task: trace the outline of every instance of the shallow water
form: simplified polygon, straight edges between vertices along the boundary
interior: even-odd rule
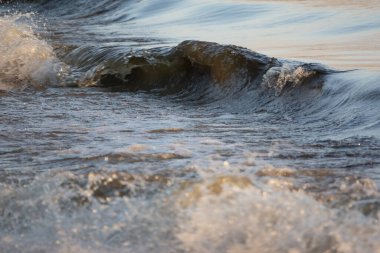
[[[379,252],[380,184],[380,100],[379,1],[133,1],[58,1],[41,0],[24,2],[1,3],[0,11],[0,252],[324,252]]]

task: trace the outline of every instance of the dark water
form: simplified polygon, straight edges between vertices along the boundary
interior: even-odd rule
[[[41,0],[0,4],[0,252],[235,252],[380,252],[380,226],[380,71],[380,1],[201,1],[195,0],[63,1]]]

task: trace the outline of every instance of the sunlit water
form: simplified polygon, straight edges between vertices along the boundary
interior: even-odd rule
[[[165,1],[40,1],[0,5],[0,252],[230,252],[380,252],[380,172],[380,72],[380,12],[380,1]],[[177,44],[188,39],[238,45],[249,49],[194,41]],[[296,61],[322,63],[326,65],[304,64]],[[255,54],[250,49],[267,55]]]

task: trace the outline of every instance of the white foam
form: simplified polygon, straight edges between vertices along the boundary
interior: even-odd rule
[[[274,89],[276,96],[279,96],[285,87],[285,86],[290,84],[293,88],[294,87],[301,85],[303,81],[316,73],[315,71],[307,69],[302,66],[293,65],[287,64],[282,65],[284,66],[278,67],[273,67],[269,69],[263,78],[263,86],[270,89]]]
[[[81,176],[68,172],[51,172],[36,177],[34,181],[22,187],[0,184],[0,221],[2,225],[0,232],[0,252],[50,252],[54,253],[73,252],[127,252],[140,253],[145,252],[247,253],[258,252],[275,253],[279,252],[298,253],[332,252],[343,253],[380,253],[380,228],[378,222],[380,216],[365,216],[358,211],[341,208],[330,208],[302,190],[287,189],[287,185],[269,182],[260,182],[259,178],[224,174],[209,176],[203,180],[186,182],[174,191],[156,195],[152,198],[146,198],[144,191],[152,186],[153,180],[136,174],[106,171],[99,173],[94,172]],[[136,197],[115,194],[104,202],[99,202],[98,189],[114,192],[131,190],[137,193]],[[268,168],[260,174],[270,176],[280,176],[277,181],[284,177],[297,173],[296,170]],[[363,186],[372,190],[372,184],[368,178]],[[159,184],[160,178],[154,180]]]
[[[62,71],[62,67],[55,56],[52,47],[45,41],[37,37],[31,24],[31,14],[13,14],[0,17],[0,90],[21,89],[30,85],[35,86],[57,85],[59,82],[59,77]]]
[[[194,185],[191,189],[185,192],[179,206],[181,221],[178,225],[177,238],[183,243],[185,252],[195,252],[200,253],[217,252],[234,253],[265,252],[269,253],[284,252],[300,253],[305,252],[380,252],[380,230],[376,219],[369,218],[356,211],[341,212],[342,210],[328,208],[313,198],[301,191],[278,190],[270,185],[258,187],[253,184],[248,184],[246,179],[226,177]]]

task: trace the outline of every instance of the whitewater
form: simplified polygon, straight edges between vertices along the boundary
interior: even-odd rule
[[[359,1],[333,1],[185,0],[115,0],[0,1],[0,252],[57,253],[81,252],[246,253],[258,252],[318,253],[373,253],[380,252],[380,52],[380,4],[379,0]]]

